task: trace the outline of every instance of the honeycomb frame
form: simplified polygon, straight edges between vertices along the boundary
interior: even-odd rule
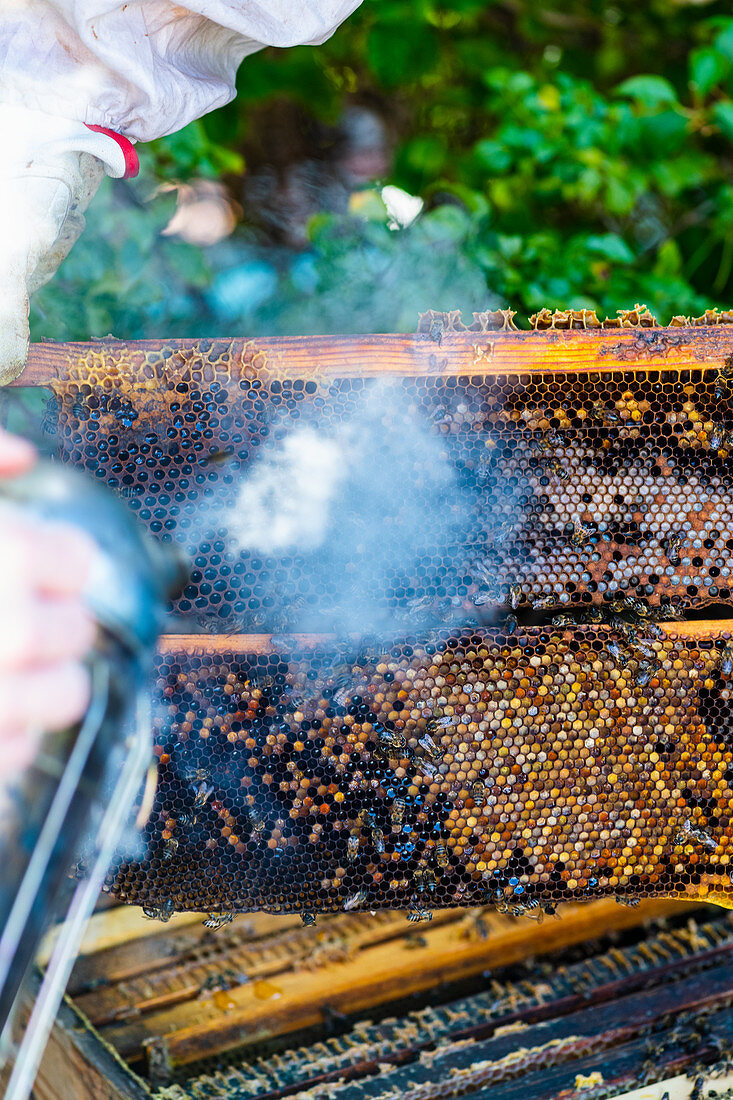
[[[424,314],[417,335],[39,346],[21,383],[49,384],[53,391],[46,427],[63,459],[91,470],[121,492],[153,533],[167,540],[196,525],[202,495],[228,494],[279,418],[339,423],[375,377],[395,378],[405,402],[417,408],[496,524],[490,539],[423,567],[424,588],[398,577],[384,601],[404,617],[394,637],[377,645],[328,636],[328,623],[312,620],[319,637],[302,637],[287,585],[268,605],[255,593],[268,590],[271,575],[231,558],[224,531],[203,539],[189,586],[176,608],[184,632],[195,615],[202,634],[171,636],[163,644],[157,670],[161,701],[155,721],[160,783],[142,860],[122,863],[107,887],[162,920],[175,910],[208,908],[216,925],[234,912],[260,908],[302,911],[404,908],[414,920],[428,919],[432,907],[488,904],[541,919],[563,902],[613,896],[630,905],[643,896],[703,898],[733,907],[729,870],[733,771],[729,723],[732,654],[729,614],[733,517],[729,450],[733,448],[733,330],[728,312],[663,327],[641,306],[608,323],[584,311],[540,312],[531,331],[516,331],[511,310],[476,315],[468,327],[457,314]],[[523,506],[522,523],[497,539],[512,511],[490,493],[511,483]],[[487,556],[496,585],[470,573],[478,548]],[[712,607],[719,621],[680,622]],[[486,452],[491,475],[479,477]],[[293,558],[284,573],[304,568]]]

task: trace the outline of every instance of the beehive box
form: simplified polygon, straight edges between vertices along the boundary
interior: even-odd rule
[[[588,313],[539,314],[531,331],[513,331],[511,313],[480,314],[466,330],[457,315],[426,314],[417,335],[38,346],[22,382],[51,386],[44,436],[61,457],[109,481],[157,536],[182,542],[192,552],[192,579],[174,608],[176,633],[163,640],[157,670],[156,748],[160,783],[141,858],[120,860],[107,889],[159,917],[205,909],[221,924],[235,912],[352,913],[396,908],[423,922],[444,906],[496,905],[511,915],[551,916],[558,905],[640,897],[706,899],[728,906],[732,788],[729,732],[732,509],[730,468],[733,332],[726,314],[661,328],[640,308],[601,326]],[[232,524],[248,525],[239,494],[243,475],[266,463],[293,425],[319,439],[362,438],[360,499],[368,502],[367,520],[348,494],[340,503],[331,557],[315,556],[306,545],[279,555],[231,545]]]
[[[526,1094],[545,1100],[610,1096],[643,1081],[721,1064],[733,1035],[730,990],[733,979],[733,930],[726,910],[680,902],[644,902],[633,908],[602,901],[563,908],[561,920],[542,923],[489,910],[444,910],[417,933],[396,913],[330,915],[305,928],[296,916],[240,915],[225,930],[207,931],[198,915],[181,914],[162,926],[140,919],[132,906],[96,914],[92,922],[35,1087],[37,1100],[144,1100],[222,1100],[332,1097],[336,1100],[384,1096],[447,1097],[490,1093],[504,1100]]]

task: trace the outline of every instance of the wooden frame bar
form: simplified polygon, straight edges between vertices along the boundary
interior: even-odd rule
[[[95,353],[136,356],[158,352],[192,354],[209,351],[213,344],[229,355],[232,371],[236,374],[256,353],[261,366],[280,376],[372,376],[534,374],[568,371],[584,374],[626,371],[644,366],[650,369],[708,369],[721,365],[733,352],[733,325],[668,328],[554,329],[535,331],[444,332],[437,340],[426,334],[271,337],[248,339],[119,341],[110,338],[89,343],[45,343],[32,345],[25,371],[11,386],[41,386],[65,377],[73,361]],[[171,356],[170,370],[176,370],[175,356]]]
[[[226,653],[245,654],[284,654],[312,649],[336,640],[336,634],[296,634],[281,636],[262,634],[168,634],[161,637],[158,644],[158,653],[162,656],[181,654],[192,656],[202,656]],[[733,619],[680,622],[664,622],[660,624],[669,638],[691,638],[697,640],[715,639],[733,631]],[[550,629],[554,633],[563,634],[563,628],[543,627],[524,627],[524,633]],[[596,631],[603,630],[605,626],[601,625],[584,628]],[[457,633],[482,633],[472,630]],[[491,634],[491,628],[486,628],[486,633]],[[286,648],[292,641],[292,649]]]

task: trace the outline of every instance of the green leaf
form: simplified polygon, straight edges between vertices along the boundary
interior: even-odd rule
[[[690,82],[700,95],[705,95],[726,76],[730,68],[729,59],[716,49],[707,47],[691,51],[689,63]]]
[[[510,168],[512,161],[511,153],[500,141],[485,139],[476,143],[474,147],[474,154],[479,164],[493,175],[502,174]]]
[[[660,106],[677,102],[677,95],[674,88],[670,82],[664,78],[656,75],[645,74],[632,77],[621,83],[615,90],[617,95],[636,100],[648,108],[653,109]]]
[[[720,128],[726,137],[733,141],[733,102],[729,100],[717,102],[712,109],[711,114],[714,121]]]
[[[431,176],[436,175],[442,171],[446,160],[447,150],[445,144],[440,138],[431,136],[417,137],[401,150],[401,158],[409,169],[425,176]]]
[[[714,39],[714,48],[722,54],[729,62],[733,62],[733,19],[728,18],[726,21],[727,24]]]
[[[665,157],[672,157],[682,146],[687,138],[688,120],[682,112],[671,110],[665,110],[639,119],[639,138],[645,159],[657,160],[659,156],[659,151],[664,150]]]
[[[593,254],[602,256],[606,259],[620,263],[628,264],[634,262],[634,255],[624,240],[616,234],[609,233],[602,235],[592,235],[586,238],[585,243],[586,249]]]
[[[657,275],[665,277],[670,277],[679,275],[682,267],[682,257],[678,243],[675,240],[671,239],[662,243],[657,252],[657,259],[654,270]]]

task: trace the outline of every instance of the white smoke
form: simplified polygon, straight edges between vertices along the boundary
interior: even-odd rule
[[[340,422],[290,426],[286,418],[273,425],[268,443],[247,469],[224,523],[234,550],[266,557],[271,582],[264,581],[274,605],[287,608],[290,621],[298,623],[297,630],[376,631],[392,629],[394,613],[385,594],[394,586],[396,574],[413,575],[414,565],[438,539],[445,550],[468,511],[462,506],[453,517],[451,505],[457,505],[454,469],[443,445],[415,403],[405,399],[404,388],[392,381],[374,380],[355,400]],[[301,599],[304,588],[314,595]]]
[[[288,434],[277,449],[262,456],[240,488],[235,506],[229,522],[230,533],[240,549],[268,554],[289,549],[314,550],[321,546],[330,522],[333,502],[348,473],[353,450],[347,439],[348,431],[337,432],[330,438],[319,435],[312,427],[302,427]]]

